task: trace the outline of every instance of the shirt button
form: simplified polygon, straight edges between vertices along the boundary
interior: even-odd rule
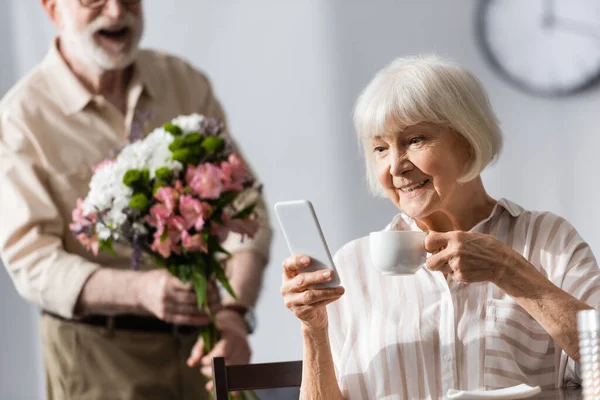
[[[443,360],[447,362],[451,361],[452,359],[451,355],[447,354],[446,353],[443,357]]]

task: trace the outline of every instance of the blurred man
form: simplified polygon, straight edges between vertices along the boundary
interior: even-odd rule
[[[139,272],[129,269],[129,250],[119,247],[117,257],[102,255],[94,257],[80,246],[69,231],[68,226],[77,197],[85,197],[93,166],[105,158],[111,150],[125,143],[131,133],[140,135],[140,127],[154,128],[179,115],[196,112],[225,119],[206,77],[180,58],[150,51],[137,51],[143,29],[142,5],[140,0],[41,0],[42,5],[59,32],[43,62],[13,88],[0,103],[0,256],[21,296],[43,309],[41,329],[49,399],[205,399],[203,373],[210,373],[210,358],[223,354],[230,363],[247,363],[250,357],[247,335],[252,329],[248,316],[256,300],[269,250],[271,233],[263,200],[259,199],[258,210],[264,226],[255,238],[241,243],[239,236],[231,234],[224,245],[233,255],[227,263],[227,271],[238,300],[225,297],[216,318],[223,338],[211,354],[201,354],[202,343],[197,340],[197,327],[207,324],[209,318],[197,309],[193,289],[162,270],[146,264]]]

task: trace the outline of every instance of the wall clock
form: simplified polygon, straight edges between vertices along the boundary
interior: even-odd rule
[[[589,88],[600,80],[600,1],[596,0],[480,0],[476,13],[476,33],[479,45],[485,57],[490,64],[504,79],[520,89],[536,95],[553,97],[570,95]]]

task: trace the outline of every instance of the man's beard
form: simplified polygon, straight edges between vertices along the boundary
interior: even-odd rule
[[[102,15],[95,19],[79,32],[74,29],[74,23],[68,11],[63,13],[65,24],[61,39],[69,43],[79,59],[88,66],[106,71],[123,69],[132,64],[135,60],[143,31],[143,18],[135,16],[133,13],[129,12],[120,20],[116,22],[111,21]],[[100,31],[116,31],[121,29],[126,29],[130,39],[124,42],[122,47],[116,55],[105,49],[97,42],[96,37],[101,34]]]

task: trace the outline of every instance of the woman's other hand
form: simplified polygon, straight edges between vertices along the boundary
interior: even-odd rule
[[[326,305],[340,298],[344,293],[344,288],[340,286],[335,288],[313,289],[310,287],[316,284],[330,281],[333,277],[334,272],[326,269],[313,272],[303,272],[303,270],[309,266],[311,262],[309,257],[302,255],[296,255],[286,259],[283,264],[283,271],[281,291],[286,307],[295,314],[296,317],[302,321],[306,328],[313,329],[327,328],[327,316]]]
[[[519,254],[493,236],[474,232],[453,231],[444,233],[430,232],[425,240],[426,250],[432,254],[426,261],[427,268],[449,274],[457,281],[466,283],[483,282],[499,283],[511,266],[526,265],[530,267],[529,263]]]

